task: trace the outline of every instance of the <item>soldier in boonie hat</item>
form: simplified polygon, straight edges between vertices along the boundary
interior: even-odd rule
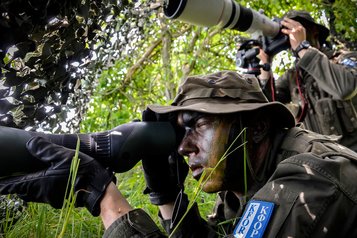
[[[230,147],[238,147],[245,142],[241,133],[247,127],[247,138],[254,134],[263,133],[260,131],[255,131],[256,128],[274,128],[277,130],[282,130],[293,127],[295,123],[293,116],[286,106],[279,102],[269,102],[263,93],[258,82],[257,78],[252,75],[243,75],[233,71],[221,71],[212,74],[187,77],[179,88],[178,93],[171,106],[149,105],[148,109],[159,115],[158,118],[162,118],[166,115],[177,120],[179,126],[186,129],[186,134],[190,131],[195,131],[198,126],[199,134],[206,134],[206,137],[201,139],[184,136],[178,151],[183,155],[187,155],[191,153],[188,144],[192,144],[204,142],[205,143],[197,147],[203,148],[199,154],[201,159],[206,160],[208,168],[213,168],[228,149]],[[214,174],[215,176],[211,175],[211,183],[207,183],[203,189],[206,192],[216,192],[220,190],[232,181],[237,181],[242,179],[241,174],[234,170],[234,174],[229,171],[217,169]],[[203,171],[203,167],[198,165],[198,158],[193,158],[188,162],[195,178],[199,179]],[[235,167],[244,168],[241,163],[243,159],[238,160],[234,159],[227,159],[229,167]],[[247,142],[251,149],[260,143],[260,141],[253,142],[248,140]],[[242,157],[242,150],[241,149],[232,153],[238,158]],[[221,177],[225,177],[224,181],[219,181]],[[252,177],[257,177],[253,172]],[[211,133],[206,133],[206,129]],[[204,144],[209,140],[209,144]],[[241,187],[236,189],[241,191]],[[217,183],[223,183],[218,186]],[[143,116],[144,119],[149,117]]]
[[[195,179],[199,179],[205,169],[211,170],[230,148],[241,148],[233,150],[228,158],[210,177],[210,181],[202,187],[205,192],[217,192],[234,184],[234,188],[241,192],[243,187],[242,177],[243,159],[242,144],[247,143],[251,150],[258,150],[260,143],[270,136],[267,131],[278,131],[293,127],[295,123],[293,115],[281,102],[269,102],[263,93],[256,77],[252,75],[243,75],[233,71],[221,71],[216,73],[188,77],[180,86],[176,97],[170,106],[150,105],[143,115],[143,121],[155,116],[147,116],[152,112],[156,113],[156,118],[173,118],[173,123],[186,130],[178,150],[181,155],[192,155],[189,160],[189,166]],[[250,181],[259,176],[253,171],[248,177]],[[197,148],[197,158],[192,153],[190,144]],[[249,139],[245,140],[242,133],[245,129]],[[225,167],[236,168],[232,170],[226,170]],[[253,134],[260,137],[253,139]],[[146,161],[142,161],[145,169]],[[256,158],[254,154],[249,158]]]
[[[143,115],[143,120],[171,120],[172,124],[184,130],[184,134],[180,140],[176,155],[171,154],[170,158],[143,158],[142,162],[150,201],[159,207],[161,214],[166,214],[164,218],[167,222],[166,230],[170,233],[174,230],[174,237],[218,237],[217,233],[239,237],[301,237],[307,234],[322,236],[326,228],[329,237],[339,236],[339,231],[357,231],[352,223],[341,229],[337,228],[338,219],[348,219],[350,210],[357,207],[356,203],[343,203],[350,192],[357,196],[356,182],[357,176],[357,165],[349,162],[350,159],[357,161],[357,154],[338,144],[334,139],[296,127],[293,115],[284,105],[278,102],[269,102],[262,92],[257,78],[252,75],[242,75],[232,71],[222,71],[212,74],[187,77],[179,88],[177,96],[170,106],[150,105]],[[183,185],[188,171],[184,169],[182,156],[186,156],[192,177],[197,180],[202,191],[219,194],[213,214],[209,216],[208,222],[201,218],[196,203],[191,208],[187,197],[183,191]],[[347,193],[340,199],[335,199],[336,186],[340,186],[341,174],[346,178],[353,177]],[[323,201],[333,201],[333,209],[325,209],[326,205]],[[315,224],[319,220],[324,222]]]
[[[306,129],[322,134],[329,135],[340,136],[340,143],[345,146],[357,152],[357,116],[356,112],[357,104],[357,98],[356,94],[357,88],[356,77],[357,73],[357,63],[356,59],[357,51],[332,50],[326,40],[329,34],[329,30],[321,24],[316,23],[308,12],[301,10],[292,10],[287,12],[281,22],[282,27],[281,32],[289,37],[290,47],[291,51],[295,57],[294,66],[287,70],[275,80],[272,72],[261,70],[259,77],[262,85],[272,85],[264,88],[265,95],[272,95],[269,99],[282,102],[290,109],[298,123],[302,123]],[[261,51],[259,56],[263,64],[273,62],[273,58]]]

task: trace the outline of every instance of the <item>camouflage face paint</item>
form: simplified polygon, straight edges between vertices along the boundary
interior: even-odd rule
[[[224,180],[226,168],[226,159],[221,160],[226,151],[229,133],[231,125],[231,117],[227,116],[219,116],[194,112],[184,112],[179,114],[179,124],[185,128],[186,133],[179,147],[179,153],[189,157],[189,165],[193,176],[197,181],[201,176],[205,176],[203,179],[204,183],[202,186],[203,191],[210,193],[221,191],[224,187]]]

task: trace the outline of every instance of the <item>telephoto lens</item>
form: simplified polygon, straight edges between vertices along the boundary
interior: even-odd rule
[[[280,30],[280,24],[270,19],[266,16],[254,10],[244,7],[232,0],[165,0],[164,3],[163,8],[165,16],[170,19],[177,19],[191,24],[210,27],[213,26],[217,26],[223,28],[233,29],[250,34],[263,34],[264,36],[273,38],[279,34]]]

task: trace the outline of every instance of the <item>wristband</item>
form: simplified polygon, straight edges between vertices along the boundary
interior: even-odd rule
[[[310,41],[305,40],[303,41],[299,44],[295,50],[292,50],[293,53],[296,58],[299,58],[298,54],[301,50],[306,49],[307,49],[312,45],[308,42]]]

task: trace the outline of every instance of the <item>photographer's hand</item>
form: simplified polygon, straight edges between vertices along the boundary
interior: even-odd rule
[[[281,24],[286,28],[282,28],[281,32],[289,36],[290,45],[292,50],[296,50],[296,49],[302,41],[306,40],[306,30],[302,24],[294,20],[288,18],[284,18],[281,22]],[[299,52],[299,56],[301,59],[306,50],[302,50]]]
[[[0,194],[17,194],[26,201],[33,202],[47,203],[56,208],[61,208],[65,199],[72,161],[76,151],[49,142],[41,137],[32,137],[27,144],[27,148],[32,155],[49,166],[43,170],[28,174],[6,178],[0,180]],[[77,193],[75,207],[86,207],[93,216],[98,216],[100,213],[100,202],[108,185],[115,180],[114,174],[109,170],[102,167],[98,162],[88,155],[78,152],[79,164],[74,183],[74,191]]]
[[[270,70],[264,70],[262,67],[260,71],[259,79],[261,82],[261,83],[265,85],[266,84],[268,80],[272,78],[272,73],[271,68],[270,66]],[[267,64],[271,65],[272,61],[272,57],[265,53],[263,49],[260,48],[259,54],[258,57],[260,60],[260,64],[262,65]]]

